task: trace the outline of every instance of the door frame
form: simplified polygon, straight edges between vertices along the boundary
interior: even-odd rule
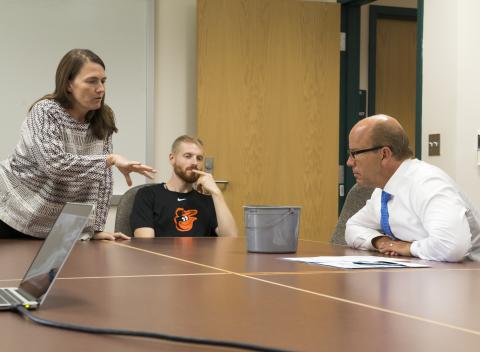
[[[369,9],[369,27],[368,68],[368,115],[370,116],[376,114],[376,55],[377,43],[376,39],[378,19],[395,19],[407,21],[414,21],[417,23],[417,27],[419,26],[418,15],[418,10],[413,8],[405,8],[386,6],[371,5]],[[416,147],[415,156],[419,159],[421,156],[421,133],[417,133],[421,130],[421,118],[416,110],[415,123],[415,143]],[[417,90],[416,95],[416,99],[418,99],[418,78],[416,81]],[[416,63],[419,59],[418,51],[419,49],[417,44],[417,52]],[[418,75],[418,63],[416,69]],[[417,31],[417,41],[418,39],[418,29]],[[417,106],[422,104],[415,104]]]
[[[337,0],[341,5],[341,33],[345,33],[345,47],[340,54],[340,86],[339,149],[339,186],[338,213],[340,213],[344,203],[346,195],[351,187],[356,183],[351,169],[347,167],[348,135],[353,126],[361,117],[359,116],[360,108],[359,86],[360,78],[360,7],[373,1],[374,0]]]
[[[340,53],[340,92],[339,141],[339,214],[343,206],[346,195],[351,188],[356,183],[351,169],[347,167],[348,135],[351,128],[364,116],[360,116],[361,102],[362,97],[359,93],[360,61],[360,7],[370,3],[375,0],[337,0],[341,5],[341,32],[346,34],[345,46],[346,50]],[[417,0],[417,29],[416,58],[416,124],[415,139],[417,147],[416,157],[421,160],[422,104],[422,80],[423,57],[422,53],[423,43],[424,0]]]

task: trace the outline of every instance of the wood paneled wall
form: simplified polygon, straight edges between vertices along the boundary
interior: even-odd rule
[[[224,194],[241,229],[243,228],[243,204],[302,205],[300,237],[310,239],[329,240],[337,220],[337,208],[339,124],[339,45],[340,5],[289,0],[198,0],[198,134],[205,142],[207,154],[214,157],[214,177],[230,181]]]

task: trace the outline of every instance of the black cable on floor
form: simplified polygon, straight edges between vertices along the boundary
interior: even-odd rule
[[[241,349],[250,351],[267,352],[288,352],[283,350],[255,345],[229,341],[214,340],[177,336],[151,332],[126,330],[122,329],[98,328],[53,321],[41,318],[35,316],[23,306],[19,305],[11,308],[23,316],[38,324],[50,327],[73,331],[96,334],[129,336],[151,338],[159,339],[183,343],[203,345]]]

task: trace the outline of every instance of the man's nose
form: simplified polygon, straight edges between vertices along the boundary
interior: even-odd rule
[[[347,160],[347,166],[352,167],[353,167],[354,162],[356,161],[354,159],[350,154]]]

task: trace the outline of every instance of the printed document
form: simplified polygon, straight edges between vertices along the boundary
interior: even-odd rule
[[[390,257],[368,256],[320,256],[316,257],[301,257],[281,258],[286,260],[334,267],[346,269],[350,269],[393,268],[421,268],[430,267],[428,265],[411,261],[407,259],[402,259]]]

